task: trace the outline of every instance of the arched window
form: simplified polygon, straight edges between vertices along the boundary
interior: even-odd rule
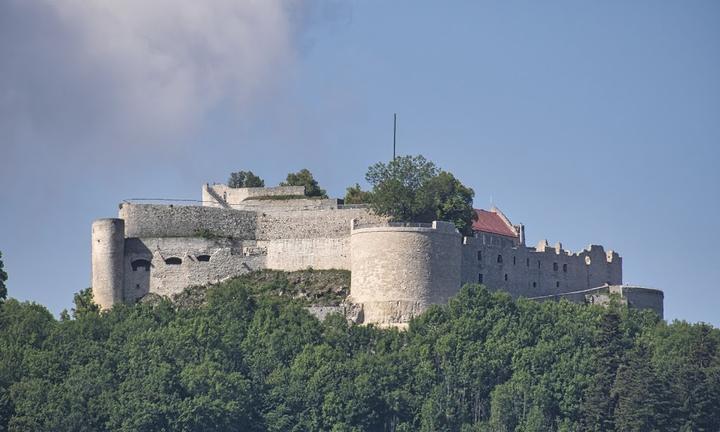
[[[133,271],[137,271],[139,269],[137,268],[142,268],[146,271],[149,271],[151,265],[150,261],[143,259],[136,259],[131,262],[131,266]]]
[[[534,282],[532,284],[533,288],[536,288],[537,284],[538,283]]]
[[[563,264],[563,272],[567,272],[567,264]]]
[[[503,262],[503,260],[502,255],[498,255],[497,259],[497,263],[498,263],[502,264]]]
[[[199,255],[197,256],[196,257],[197,261],[202,262],[209,262],[210,260],[210,255]]]
[[[182,260],[180,258],[176,257],[170,257],[164,260],[167,265],[178,265],[182,264]]]

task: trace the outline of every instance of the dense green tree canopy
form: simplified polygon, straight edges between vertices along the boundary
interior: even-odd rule
[[[264,187],[265,183],[264,180],[257,176],[251,171],[239,171],[231,173],[231,174],[228,180],[228,186],[232,188],[260,187]]]
[[[369,168],[365,178],[372,186],[370,202],[374,211],[378,214],[388,216],[394,221],[407,222],[429,222],[436,220],[453,222],[460,232],[470,236],[472,222],[475,215],[472,204],[474,193],[472,189],[465,186],[450,173],[441,170],[422,156],[400,156],[387,163],[376,163]]]
[[[305,186],[305,195],[309,197],[318,197],[327,198],[326,191],[320,188],[317,181],[314,178],[312,173],[307,169],[302,169],[296,173],[289,173],[286,178],[286,181],[282,182],[281,186]]]
[[[720,331],[705,324],[665,323],[651,312],[554,302],[515,301],[503,293],[492,293],[478,285],[468,285],[445,306],[435,306],[410,323],[408,331],[351,325],[338,315],[319,323],[296,301],[267,294],[277,291],[278,280],[268,280],[265,287],[238,279],[210,288],[203,302],[180,308],[164,300],[130,306],[120,305],[107,312],[76,313],[76,318],[57,321],[40,305],[9,300],[0,307],[0,430],[21,431],[482,431],[719,431],[720,419]]]

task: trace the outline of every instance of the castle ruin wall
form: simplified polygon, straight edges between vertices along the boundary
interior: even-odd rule
[[[125,223],[125,253],[121,268],[124,273],[120,298],[124,301],[133,301],[149,293],[167,296],[181,292],[185,287],[210,283],[264,268],[287,271],[303,270],[309,267],[317,269],[350,269],[350,224],[353,219],[377,223],[386,219],[371,215],[366,209],[340,209],[308,210],[279,209],[274,206],[264,212],[193,206],[175,206],[123,203],[118,214]]]
[[[606,253],[602,247],[594,245],[578,253],[573,253],[563,249],[560,244],[550,248],[543,242],[535,248],[518,245],[504,239],[497,239],[487,235],[475,237],[465,237],[463,241],[462,283],[481,283],[494,289],[507,291],[514,296],[532,297],[574,291],[602,286],[607,284],[614,285],[622,284],[622,259],[617,253],[611,252]]]
[[[264,251],[256,245],[255,241],[230,239],[226,238],[208,239],[193,237],[165,237],[161,238],[130,238],[125,240],[124,275],[123,297],[125,301],[134,301],[150,293],[166,296],[177,294],[189,286],[204,285],[217,282],[253,271],[266,268]]]

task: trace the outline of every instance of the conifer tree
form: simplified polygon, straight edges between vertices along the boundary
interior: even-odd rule
[[[4,270],[4,265],[2,259],[2,253],[0,250],[0,303],[7,298],[7,289],[5,283],[7,281],[8,277],[7,273]]]

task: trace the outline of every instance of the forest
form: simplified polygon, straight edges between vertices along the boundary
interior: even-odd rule
[[[493,292],[480,285],[467,285],[446,305],[434,306],[412,322],[405,331],[350,324],[338,314],[321,322],[307,312],[304,301],[285,296],[287,280],[267,278],[258,283],[239,278],[206,289],[201,299],[180,304],[166,299],[117,307],[100,313],[85,292],[75,296],[75,309],[56,318],[42,305],[9,299],[0,304],[0,431],[542,431],[719,431],[720,423],[720,331],[705,323],[663,322],[653,312],[633,310],[616,303],[607,308],[574,304],[565,301],[540,303]]]

